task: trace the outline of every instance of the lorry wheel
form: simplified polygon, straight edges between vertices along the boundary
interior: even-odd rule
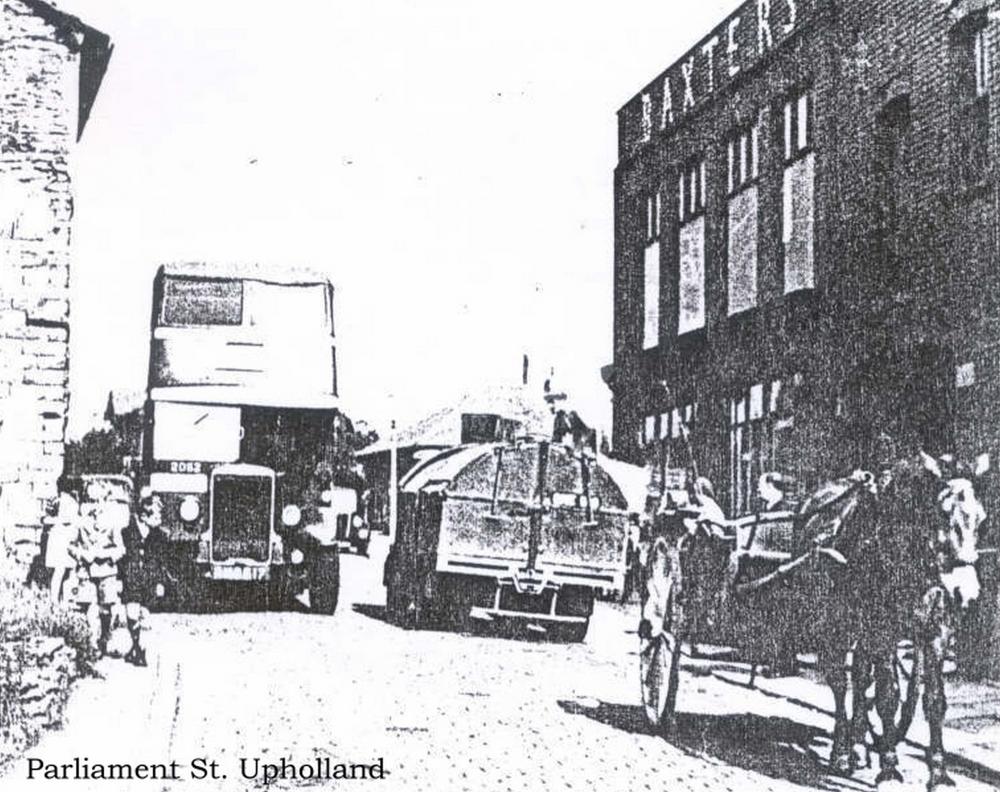
[[[549,628],[549,634],[556,641],[568,643],[580,643],[584,641],[589,627],[589,618],[581,623],[561,623]]]
[[[383,572],[383,584],[386,590],[385,600],[386,608],[386,618],[391,624],[402,625],[402,611],[401,598],[399,590],[400,584],[396,571],[395,554],[391,549],[385,561]]]
[[[469,616],[474,593],[472,589],[473,583],[460,575],[443,575],[439,585],[437,610],[439,623],[446,628],[460,631],[468,628],[470,620]]]
[[[292,582],[289,574],[284,567],[272,567],[271,577],[267,584],[268,609],[274,611],[281,611],[288,610],[293,602],[292,589]]]
[[[335,612],[338,603],[340,579],[340,567],[338,551],[320,553],[313,561],[310,572],[309,583],[309,595],[310,607],[313,612],[331,615]]]

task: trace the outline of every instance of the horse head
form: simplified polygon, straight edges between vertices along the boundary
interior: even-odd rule
[[[980,455],[971,468],[947,455],[937,460],[921,450],[921,461],[924,469],[929,473],[937,488],[936,505],[942,519],[937,522],[933,543],[942,584],[958,604],[964,607],[979,597],[979,581],[975,566],[979,558],[978,533],[986,518],[986,511],[976,491],[976,482],[989,468],[989,455]]]

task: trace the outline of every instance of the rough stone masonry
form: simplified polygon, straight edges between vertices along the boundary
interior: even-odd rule
[[[69,287],[73,201],[70,156],[87,119],[111,50],[107,37],[46,3],[35,0],[0,0],[0,269],[0,534],[7,549],[0,558],[0,564],[28,563],[37,551],[43,502],[54,493],[62,467],[68,399],[69,341],[70,324]]]

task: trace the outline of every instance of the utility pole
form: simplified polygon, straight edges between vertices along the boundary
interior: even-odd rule
[[[390,425],[390,460],[389,483],[389,530],[390,542],[394,542],[396,537],[398,496],[398,464],[396,422],[393,418]]]

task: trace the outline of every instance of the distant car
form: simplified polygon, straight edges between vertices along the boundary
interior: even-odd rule
[[[353,552],[367,557],[370,538],[370,527],[365,520],[363,512],[359,507],[359,498],[356,490],[352,488],[332,486],[321,494],[322,505],[319,510],[322,517],[322,528],[326,541],[336,546],[343,552]]]

